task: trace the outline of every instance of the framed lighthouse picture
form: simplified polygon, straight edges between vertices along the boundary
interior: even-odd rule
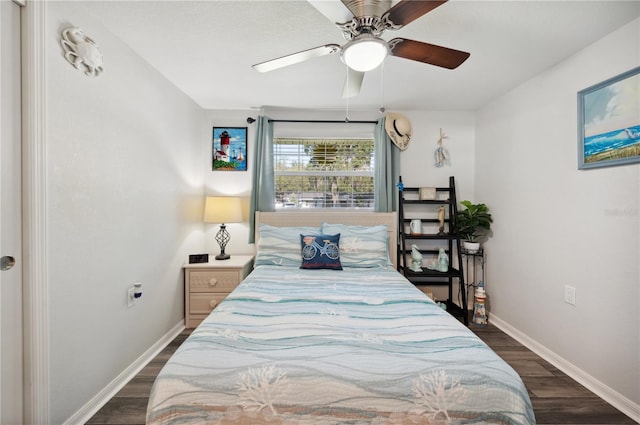
[[[212,171],[247,171],[247,127],[213,127],[212,138]]]

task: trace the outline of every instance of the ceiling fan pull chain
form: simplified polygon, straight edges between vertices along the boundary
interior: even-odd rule
[[[349,116],[349,98],[347,98],[346,101],[346,109],[345,122],[349,122],[350,121]]]
[[[381,65],[381,69],[380,90],[380,106],[379,111],[382,115],[385,111],[384,102],[384,61]]]
[[[347,96],[345,99],[346,103],[345,122],[349,122],[349,97],[351,96]],[[351,71],[349,67],[347,65],[347,82],[349,79],[349,74]]]

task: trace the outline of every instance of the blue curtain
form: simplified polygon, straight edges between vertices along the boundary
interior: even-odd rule
[[[255,243],[255,211],[261,211],[270,212],[275,211],[275,185],[273,155],[273,125],[266,116],[259,116],[257,120],[256,142],[254,168],[254,172],[252,178],[252,191],[250,207],[250,216],[249,243]]]
[[[390,212],[396,210],[398,199],[398,192],[396,184],[399,180],[400,168],[400,150],[390,140],[385,130],[385,125],[386,117],[383,117],[377,122],[374,134],[375,155],[374,174],[374,211],[379,212]]]

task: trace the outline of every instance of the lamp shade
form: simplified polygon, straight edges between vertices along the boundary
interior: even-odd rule
[[[388,54],[388,48],[385,41],[366,33],[358,36],[346,44],[342,49],[341,58],[345,64],[355,71],[364,72],[374,69],[382,63]]]
[[[241,198],[237,197],[206,197],[203,221],[209,223],[234,223],[242,221]]]

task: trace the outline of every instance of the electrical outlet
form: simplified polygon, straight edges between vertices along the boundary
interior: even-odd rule
[[[575,306],[576,304],[576,288],[565,284],[564,289],[564,302]]]
[[[135,293],[135,289],[136,288],[132,287],[128,289],[127,294],[127,304],[128,308],[130,308],[136,305],[138,301],[138,297],[137,299],[134,294]]]

